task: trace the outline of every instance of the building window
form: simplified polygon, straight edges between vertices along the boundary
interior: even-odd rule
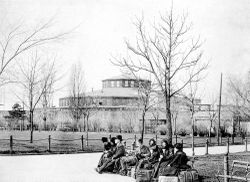
[[[109,88],[111,86],[111,82],[109,81],[107,81],[107,85],[105,85]]]
[[[127,79],[125,82],[125,87],[128,87],[129,85],[129,83]]]
[[[114,81],[111,81],[111,87],[114,87]]]
[[[135,86],[135,82],[133,81],[131,81],[130,84],[133,89]]]
[[[121,85],[121,81],[117,81],[117,87],[121,87],[122,83]]]

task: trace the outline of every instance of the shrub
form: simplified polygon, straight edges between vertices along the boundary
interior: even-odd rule
[[[216,134],[211,132],[210,135],[210,137],[215,137],[216,135]]]
[[[184,129],[180,129],[180,131],[178,131],[178,135],[182,136],[186,136],[187,135],[187,131]]]
[[[167,129],[166,125],[159,125],[158,127],[157,125],[156,132],[159,133],[161,135],[166,135],[167,133]]]

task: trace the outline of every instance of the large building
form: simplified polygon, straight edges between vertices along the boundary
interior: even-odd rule
[[[139,101],[139,97],[138,90],[140,84],[146,84],[150,86],[150,81],[141,79],[137,80],[131,77],[127,76],[116,76],[118,77],[107,78],[109,79],[102,80],[102,89],[100,90],[88,92],[83,94],[82,97],[89,97],[93,98],[98,107],[107,107],[105,108],[122,107],[135,106],[137,105]],[[61,108],[65,108],[70,107],[70,103],[72,98],[71,96],[67,97],[61,98],[59,100],[59,107]]]
[[[95,106],[91,112],[92,112],[89,119],[89,128],[94,128],[94,126],[98,125],[100,130],[119,131],[123,130],[129,132],[133,130],[139,130],[138,126],[140,110],[140,99],[142,96],[139,92],[139,88],[141,85],[150,87],[151,83],[149,80],[139,79],[139,80],[129,76],[118,76],[102,80],[102,90],[93,90],[89,92],[82,94],[79,99],[82,100],[89,98],[93,99],[93,102]],[[59,108],[70,114],[70,110],[72,99],[72,95],[67,97],[61,98],[59,100]]]

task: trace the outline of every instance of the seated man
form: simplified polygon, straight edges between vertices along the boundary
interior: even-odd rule
[[[153,139],[152,138],[149,142],[151,155],[150,156],[148,159],[149,163],[152,165],[156,164],[159,160],[161,152],[161,150],[157,145],[155,140]]]
[[[99,172],[100,173],[104,171],[107,171],[112,172],[112,170],[115,174],[118,170],[119,168],[119,162],[121,161],[119,161],[122,156],[125,156],[125,148],[122,144],[121,141],[122,143],[122,137],[121,135],[117,135],[116,139],[115,140],[116,148],[114,149],[112,158],[106,161],[102,166],[103,167],[97,168],[98,173]]]
[[[160,155],[161,152],[159,147],[157,145],[155,140],[154,139],[150,139],[149,141],[150,151],[150,155],[148,157],[144,158],[139,161],[137,166],[136,167],[136,173],[138,173],[138,170],[143,168],[152,169],[155,164],[159,161]]]
[[[119,173],[121,175],[127,176],[127,165],[134,166],[138,163],[138,161],[142,159],[150,156],[150,151],[148,147],[144,145],[143,146],[143,141],[142,139],[138,139],[138,147],[135,152],[130,155],[122,157],[120,161],[121,169]]]

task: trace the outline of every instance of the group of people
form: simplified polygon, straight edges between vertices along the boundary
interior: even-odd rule
[[[180,170],[185,170],[191,167],[187,164],[188,158],[183,150],[182,144],[178,143],[173,146],[166,141],[168,140],[162,140],[159,147],[154,139],[149,139],[149,147],[143,144],[143,140],[139,138],[136,142],[136,150],[126,151],[125,147],[122,142],[122,135],[117,135],[117,137],[110,138],[110,142],[105,136],[102,139],[104,146],[104,151],[100,159],[96,169],[97,173],[110,172],[126,176],[128,172],[129,166],[135,166],[135,171],[136,175],[140,169],[149,169],[153,170],[152,177],[156,178],[159,176],[176,176]]]

